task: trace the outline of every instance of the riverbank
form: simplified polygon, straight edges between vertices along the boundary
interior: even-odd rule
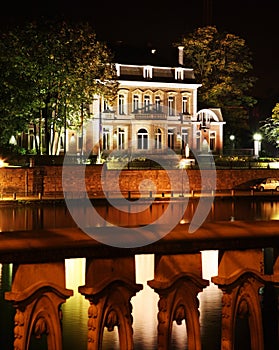
[[[169,202],[170,200],[177,201],[181,201],[186,199],[213,198],[211,197],[222,198],[233,198],[244,197],[258,199],[279,200],[279,192],[275,191],[267,191],[263,192],[251,190],[234,190],[213,191],[209,192],[192,191],[191,193],[184,193],[183,195],[180,193],[169,193],[163,192],[154,194],[149,194],[148,196],[140,195],[140,192],[127,194],[124,198],[128,200],[132,203],[141,198],[141,200],[158,202],[162,203],[164,201]],[[59,194],[55,195],[31,195],[27,196],[23,195],[13,195],[2,197],[0,199],[0,206],[14,205],[18,206],[23,205],[23,206],[30,205],[66,205],[65,199],[64,195]],[[107,198],[103,194],[99,196],[89,197],[89,200],[100,203],[107,203],[110,198],[116,199],[121,197],[120,193],[110,193]],[[84,196],[67,198],[74,201],[83,200]]]

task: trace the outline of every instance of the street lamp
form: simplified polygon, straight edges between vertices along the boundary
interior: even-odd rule
[[[256,132],[253,136],[254,142],[254,154],[255,158],[258,158],[259,157],[259,153],[261,149],[261,141],[262,137],[261,134],[257,133]]]
[[[235,136],[234,135],[230,135],[230,138],[229,136],[231,143],[232,141],[232,154],[234,154],[235,142]]]

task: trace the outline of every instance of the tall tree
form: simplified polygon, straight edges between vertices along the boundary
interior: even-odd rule
[[[257,101],[248,94],[257,79],[252,76],[253,67],[252,64],[252,56],[250,50],[246,45],[245,40],[233,34],[227,33],[220,33],[215,26],[208,26],[197,29],[191,33],[182,37],[179,43],[173,44],[176,46],[180,45],[184,46],[184,63],[194,69],[197,82],[203,84],[199,90],[198,99],[199,107],[204,108],[217,107],[221,108],[224,118],[227,123],[227,130],[231,133],[238,133],[242,129],[248,129],[248,124],[249,110]]]
[[[20,27],[13,28],[1,35],[0,46],[0,62],[2,73],[1,82],[5,89],[4,101],[0,105],[1,115],[5,115],[6,120],[12,124],[15,120],[19,121],[17,128],[11,127],[6,134],[16,131],[20,131],[30,122],[41,126],[34,129],[41,133],[42,125],[45,138],[45,153],[55,153],[58,137],[64,127],[71,127],[78,128],[89,116],[88,106],[97,94],[104,95],[109,101],[115,97],[117,87],[115,67],[112,63],[112,56],[105,44],[98,41],[94,32],[88,23],[77,23],[40,21],[39,23],[30,22]],[[41,140],[41,135],[35,135],[35,140]],[[40,152],[41,145],[37,144],[37,152]]]
[[[276,104],[272,111],[272,115],[268,117],[264,120],[261,123],[260,129],[264,134],[266,138],[266,139],[271,145],[277,147],[275,148],[279,148],[279,103],[276,103]]]

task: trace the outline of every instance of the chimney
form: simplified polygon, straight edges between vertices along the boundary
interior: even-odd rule
[[[184,46],[178,46],[178,51],[179,49],[178,56],[178,61],[179,65],[183,65],[183,52]]]

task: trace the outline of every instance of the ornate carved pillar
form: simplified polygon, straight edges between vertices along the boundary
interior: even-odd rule
[[[89,300],[90,304],[88,312],[88,350],[100,350],[102,346],[103,331],[105,327],[111,332],[115,327],[118,327],[119,341],[121,350],[132,350],[134,347],[133,343],[132,314],[132,306],[130,300],[136,293],[142,289],[142,285],[135,283],[135,262],[134,257],[123,257],[125,258],[105,259],[87,259],[86,266],[86,282],[85,286],[80,286],[78,291],[82,294]]]
[[[276,338],[273,342],[274,349],[278,349],[279,347],[279,248],[274,248],[273,263],[273,275],[271,276],[272,280],[272,283],[274,287],[274,296],[276,300],[276,306],[272,305],[271,304],[271,308],[275,307],[274,308],[273,316],[274,318]]]
[[[65,289],[65,273],[64,262],[56,263],[34,264],[22,264],[14,267],[12,287],[10,292],[5,292],[5,299],[12,302],[16,309],[14,335],[14,350],[28,350],[29,348],[32,336],[39,338],[43,335],[47,335],[48,350],[62,350],[61,313],[60,306],[73,294],[72,290]]]
[[[264,350],[264,341],[262,323],[261,301],[260,290],[270,278],[264,274],[264,262],[262,249],[256,250],[232,251],[224,251],[219,253],[219,257],[218,276],[212,278],[212,281],[223,291],[222,304],[222,333],[221,346],[222,350],[231,350],[235,349],[235,337],[237,322],[240,319],[245,317],[248,321],[250,332],[250,339],[251,349],[256,350]]]
[[[201,253],[197,254],[162,256],[156,256],[155,261],[155,275],[154,280],[148,282],[149,286],[155,290],[159,295],[158,310],[158,350],[165,350],[171,348],[172,324],[175,320],[179,326],[185,319],[188,339],[188,350],[201,350],[199,315],[199,301],[197,297],[198,293],[202,291],[210,283],[206,280],[202,279],[202,274]]]

